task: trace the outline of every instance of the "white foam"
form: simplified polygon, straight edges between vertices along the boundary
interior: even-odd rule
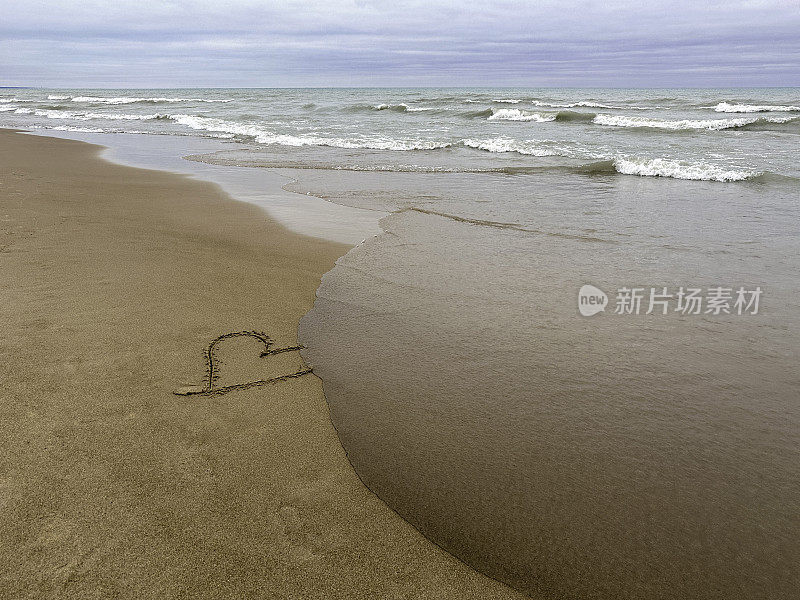
[[[467,139],[461,140],[465,146],[482,150],[494,153],[499,153],[514,152],[519,154],[535,156],[557,156],[559,153],[552,149],[541,146],[539,142],[532,140],[521,141],[508,138],[496,138],[485,140]]]
[[[61,125],[56,125],[54,126],[45,127],[43,126],[32,126],[31,129],[41,129],[59,131],[81,132],[84,133],[106,133],[106,130],[99,128],[94,128],[80,127]],[[137,132],[126,132],[129,133],[139,133]]]
[[[355,149],[361,148],[366,149],[391,150],[405,151],[410,150],[429,150],[447,147],[452,144],[422,140],[399,140],[387,138],[368,138],[354,139],[305,135],[301,136],[274,133],[258,125],[234,123],[220,119],[187,115],[172,115],[173,120],[192,129],[227,133],[252,137],[256,142],[264,144],[277,144],[289,146],[325,146]]]
[[[759,119],[751,118],[725,119],[683,120],[666,120],[616,115],[598,114],[591,122],[600,125],[619,127],[642,127],[675,130],[690,130],[694,129],[719,130],[740,127],[754,122]]]
[[[137,103],[145,100],[144,98],[130,97],[116,97],[112,98],[98,97],[79,96],[77,97],[72,97],[70,101],[78,103],[91,103],[114,104],[126,104]]]
[[[614,161],[615,168],[619,173],[633,175],[656,177],[665,177],[688,180],[698,180],[728,182],[745,180],[760,175],[760,173],[740,170],[727,169],[714,165],[702,163],[691,163],[660,158],[650,159],[628,157],[630,158],[619,158]]]
[[[521,102],[521,100],[517,99],[494,99],[493,101],[498,103],[502,103],[517,104]]]
[[[17,114],[27,114],[44,117],[52,119],[88,120],[90,118],[85,115],[62,110],[46,109],[19,108],[14,111]]]
[[[721,102],[714,107],[715,112],[734,113],[747,113],[770,112],[800,112],[800,106],[782,105],[758,105],[736,104],[730,104],[726,102]]]
[[[543,157],[550,156],[556,156],[597,160],[606,160],[612,158],[611,154],[600,149],[593,150],[575,145],[570,145],[570,142],[558,142],[551,140],[520,140],[504,137],[487,139],[462,139],[461,143],[465,146],[493,153],[515,153],[523,155]]]
[[[489,120],[527,121],[540,122],[545,122],[554,121],[556,117],[555,115],[543,115],[539,113],[534,113],[517,109],[504,109],[494,110],[493,108],[493,114],[486,119]]]
[[[131,114],[117,113],[76,112],[53,109],[42,109],[20,108],[15,110],[15,114],[30,114],[47,118],[52,119],[77,120],[82,121],[99,119],[100,120],[134,120],[141,121],[163,119],[170,119],[170,115],[157,114],[135,115]]]

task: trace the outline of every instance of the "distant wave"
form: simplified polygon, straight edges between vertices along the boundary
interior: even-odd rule
[[[656,177],[664,177],[688,180],[699,180],[725,182],[741,181],[760,176],[763,173],[740,170],[727,169],[714,165],[703,163],[692,163],[659,158],[653,159],[631,158],[618,158],[613,163],[616,170],[623,174]]]
[[[709,119],[693,120],[689,119],[679,120],[667,120],[617,115],[600,114],[592,119],[593,123],[606,126],[634,128],[649,128],[669,130],[720,130],[734,128],[739,128],[758,123],[784,123],[794,120],[794,117],[767,117],[723,119]]]
[[[421,112],[426,111],[437,110],[432,107],[411,107],[404,103],[398,104],[380,104],[372,107],[377,111],[385,110],[389,110],[395,112]]]
[[[414,103],[427,102],[439,102],[454,101],[462,99],[456,96],[423,96],[409,101]]]
[[[665,107],[657,106],[641,106],[631,105],[621,106],[604,104],[592,101],[582,101],[571,103],[563,104],[544,102],[534,100],[530,102],[539,107],[562,108],[572,108],[581,107],[620,110],[651,110],[662,109]]]
[[[551,101],[546,101],[535,99],[494,98],[491,102],[513,104],[526,103],[534,106],[548,108],[580,108],[578,107],[623,110],[650,110],[663,109],[666,107],[658,106],[619,105],[606,104],[591,100],[583,100],[579,101],[562,103]],[[476,100],[464,100],[471,102],[476,102]]]
[[[555,121],[564,122],[590,122],[597,116],[596,113],[587,112],[569,111],[558,111],[555,116]]]
[[[726,102],[721,102],[714,107],[715,112],[734,113],[748,113],[771,112],[800,112],[800,106],[782,105],[759,105],[737,104],[730,104]]]
[[[526,121],[541,122],[555,121],[557,115],[544,115],[540,113],[526,111],[518,109],[502,109],[496,110],[492,109],[491,114],[486,118],[489,120]]]
[[[47,100],[69,100],[73,102],[80,103],[110,104],[113,105],[123,104],[146,103],[156,104],[161,103],[196,102],[209,103],[227,103],[232,101],[232,99],[212,99],[190,98],[149,97],[108,97],[86,96],[49,95]]]
[[[382,103],[377,105],[367,104],[354,104],[342,108],[345,112],[368,113],[378,111],[387,111],[397,113],[426,112],[431,111],[437,111],[442,110],[435,107],[425,107],[411,106],[405,103]]]
[[[471,111],[463,113],[461,115],[470,118],[486,118],[492,116],[494,113],[493,109],[489,108],[490,109],[485,109],[478,111]]]

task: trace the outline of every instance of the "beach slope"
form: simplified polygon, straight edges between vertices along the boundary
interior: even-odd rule
[[[519,598],[518,593],[474,571],[430,543],[367,490],[352,471],[331,424],[319,380],[313,374],[222,395],[175,396],[172,392],[182,386],[203,384],[205,347],[217,336],[243,330],[264,331],[278,348],[295,345],[298,319],[311,307],[320,278],[348,248],[288,232],[256,207],[231,200],[214,185],[170,173],[129,168],[101,160],[95,145],[0,130],[0,267],[2,271],[0,375],[0,596],[20,598]],[[297,351],[261,358],[259,340],[245,337],[227,340],[218,346],[219,387],[280,376],[303,368]]]

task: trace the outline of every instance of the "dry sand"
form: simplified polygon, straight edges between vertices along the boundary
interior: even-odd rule
[[[0,262],[3,280],[0,307],[0,598],[520,598],[516,592],[472,570],[426,540],[367,490],[353,473],[330,422],[319,379],[313,375],[220,396],[176,396],[171,392],[182,385],[203,383],[203,347],[219,334],[248,329],[263,330],[281,347],[295,344],[298,319],[310,308],[320,279],[347,247],[290,233],[255,207],[231,200],[216,186],[169,173],[118,166],[97,158],[99,147],[79,142],[24,135],[0,130]],[[296,351],[261,360],[257,339],[239,338],[220,345],[221,377],[218,386],[294,372],[301,364]]]

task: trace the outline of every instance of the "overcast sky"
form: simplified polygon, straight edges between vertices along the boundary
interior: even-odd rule
[[[246,0],[4,0],[0,22],[0,85],[67,87],[192,87],[378,86],[710,86],[800,86],[800,0],[760,0],[631,2],[626,0],[593,1],[443,0],[334,0],[330,2]]]

